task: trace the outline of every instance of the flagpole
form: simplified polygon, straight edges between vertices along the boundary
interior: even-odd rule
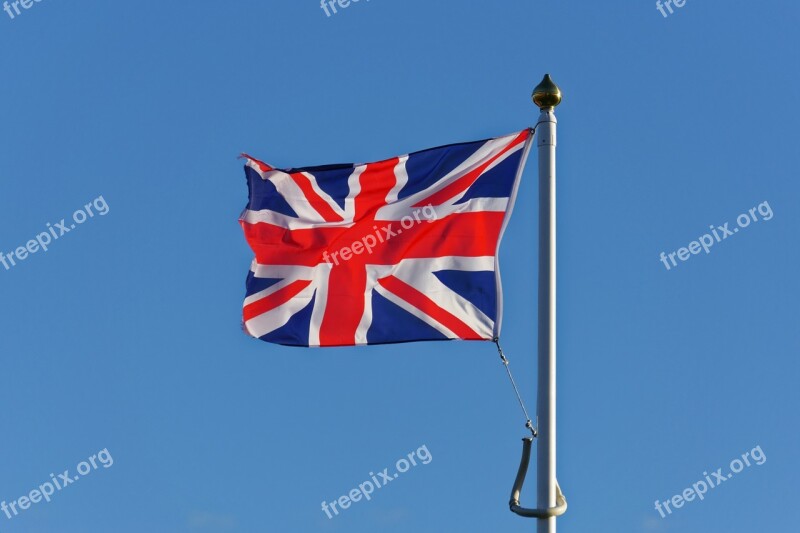
[[[557,121],[553,110],[561,101],[561,91],[547,73],[543,80],[534,90],[532,97],[534,102],[540,109],[536,130],[539,176],[539,267],[538,290],[538,386],[537,419],[539,437],[537,444],[537,508],[546,509],[556,506],[556,297],[556,143]],[[548,518],[537,519],[537,533],[556,533],[556,516]]]

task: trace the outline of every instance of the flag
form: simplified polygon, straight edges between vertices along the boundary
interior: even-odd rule
[[[502,233],[508,221],[534,131],[528,129],[508,136],[429,149],[373,163],[279,169],[246,155],[245,171],[249,189],[249,202],[240,219],[246,239],[255,254],[247,280],[243,314],[244,331],[252,336],[268,342],[296,346],[341,346],[452,339],[485,340],[499,336],[502,313],[502,295],[497,254]]]

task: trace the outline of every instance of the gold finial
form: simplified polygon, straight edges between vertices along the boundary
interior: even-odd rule
[[[554,83],[549,74],[546,73],[541,83],[537,86],[535,88],[532,95],[533,102],[541,109],[548,108],[553,108],[559,105],[562,100],[562,93],[558,86]]]

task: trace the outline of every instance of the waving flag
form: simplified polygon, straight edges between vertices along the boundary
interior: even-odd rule
[[[517,187],[533,134],[527,130],[491,140],[442,146],[374,163],[279,169],[245,155],[250,200],[239,221],[255,256],[248,278],[243,315],[245,332],[264,341],[296,346],[339,346],[453,339],[484,340],[499,335],[502,312],[502,297],[497,256],[500,239],[513,205]]]

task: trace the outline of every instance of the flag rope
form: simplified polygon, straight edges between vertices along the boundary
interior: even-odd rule
[[[509,365],[509,361],[505,355],[500,343],[499,337],[495,337],[493,341],[497,347],[498,353],[505,368],[510,381],[526,420],[525,427],[531,431],[533,438],[537,438],[538,434],[537,430],[533,425],[518,388],[515,381]]]

